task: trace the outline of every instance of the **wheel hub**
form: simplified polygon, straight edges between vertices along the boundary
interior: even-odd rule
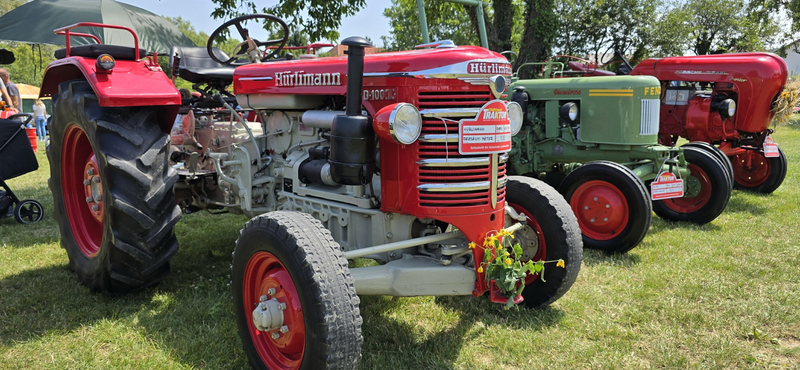
[[[607,182],[598,180],[592,180],[583,184],[576,189],[571,198],[571,206],[579,222],[583,233],[593,239],[600,240],[608,240],[621,233],[627,224],[629,211],[626,199],[619,189]]]
[[[529,260],[538,254],[539,244],[538,240],[539,236],[534,229],[526,224],[514,233],[515,239],[523,249],[522,260]]]
[[[275,298],[269,299],[267,295],[263,295],[261,298],[261,302],[258,304],[253,312],[253,322],[257,330],[262,331],[271,331],[277,329],[281,329],[284,325],[284,317],[283,312],[286,308],[286,303],[281,303]],[[288,331],[288,326],[283,331],[284,333]]]
[[[102,222],[104,214],[103,205],[103,195],[102,197],[103,188],[101,179],[99,175],[98,167],[95,155],[92,155],[87,162],[84,168],[83,183],[87,206],[93,217],[98,221]]]

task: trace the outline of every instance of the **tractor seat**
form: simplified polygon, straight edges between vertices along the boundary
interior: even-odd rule
[[[196,47],[172,46],[169,61],[170,68],[174,69],[173,63],[176,55],[180,58],[178,76],[190,82],[198,84],[206,83],[216,85],[221,85],[225,86],[233,82],[233,76],[235,67],[221,64],[211,59],[205,47]],[[216,48],[212,48],[214,52],[220,60],[226,60],[230,58],[222,51]]]
[[[116,59],[123,60],[135,60],[135,49],[136,48],[116,45],[102,44],[91,44],[85,45],[71,47],[70,56],[78,56],[90,58],[96,58],[103,54],[108,54]],[[62,59],[66,57],[66,47],[55,51],[53,56],[57,59]],[[145,50],[140,48],[139,51],[139,57],[144,58],[147,54]]]

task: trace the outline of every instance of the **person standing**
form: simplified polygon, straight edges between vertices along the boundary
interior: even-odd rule
[[[36,99],[33,108],[35,122],[37,135],[40,141],[45,141],[46,137],[46,108],[44,104],[40,99]]]
[[[0,81],[0,101],[7,102],[10,102],[11,100],[10,98],[6,87],[1,78]],[[10,106],[6,102],[6,107],[9,108],[15,108],[14,106]]]
[[[8,93],[9,99],[5,101],[7,106],[9,105],[19,110],[21,110],[19,91],[15,84],[10,81],[10,75],[8,71],[4,68],[0,68],[0,79],[6,86]]]

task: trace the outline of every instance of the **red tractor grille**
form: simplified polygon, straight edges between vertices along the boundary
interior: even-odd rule
[[[483,105],[493,98],[488,91],[447,92],[420,92],[418,96],[419,108],[423,118],[423,126],[416,153],[419,177],[418,193],[420,206],[445,207],[486,206],[492,203],[491,189],[496,189],[496,202],[502,202],[505,197],[506,169],[507,154],[499,154],[493,166],[492,155],[461,155],[458,151],[458,120],[475,116]],[[496,167],[496,176],[492,176]]]

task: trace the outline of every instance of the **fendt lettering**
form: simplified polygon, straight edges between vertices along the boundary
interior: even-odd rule
[[[275,81],[276,86],[281,87],[306,86],[336,86],[341,85],[341,77],[340,73],[311,73],[307,74],[302,71],[287,71],[275,73]]]

